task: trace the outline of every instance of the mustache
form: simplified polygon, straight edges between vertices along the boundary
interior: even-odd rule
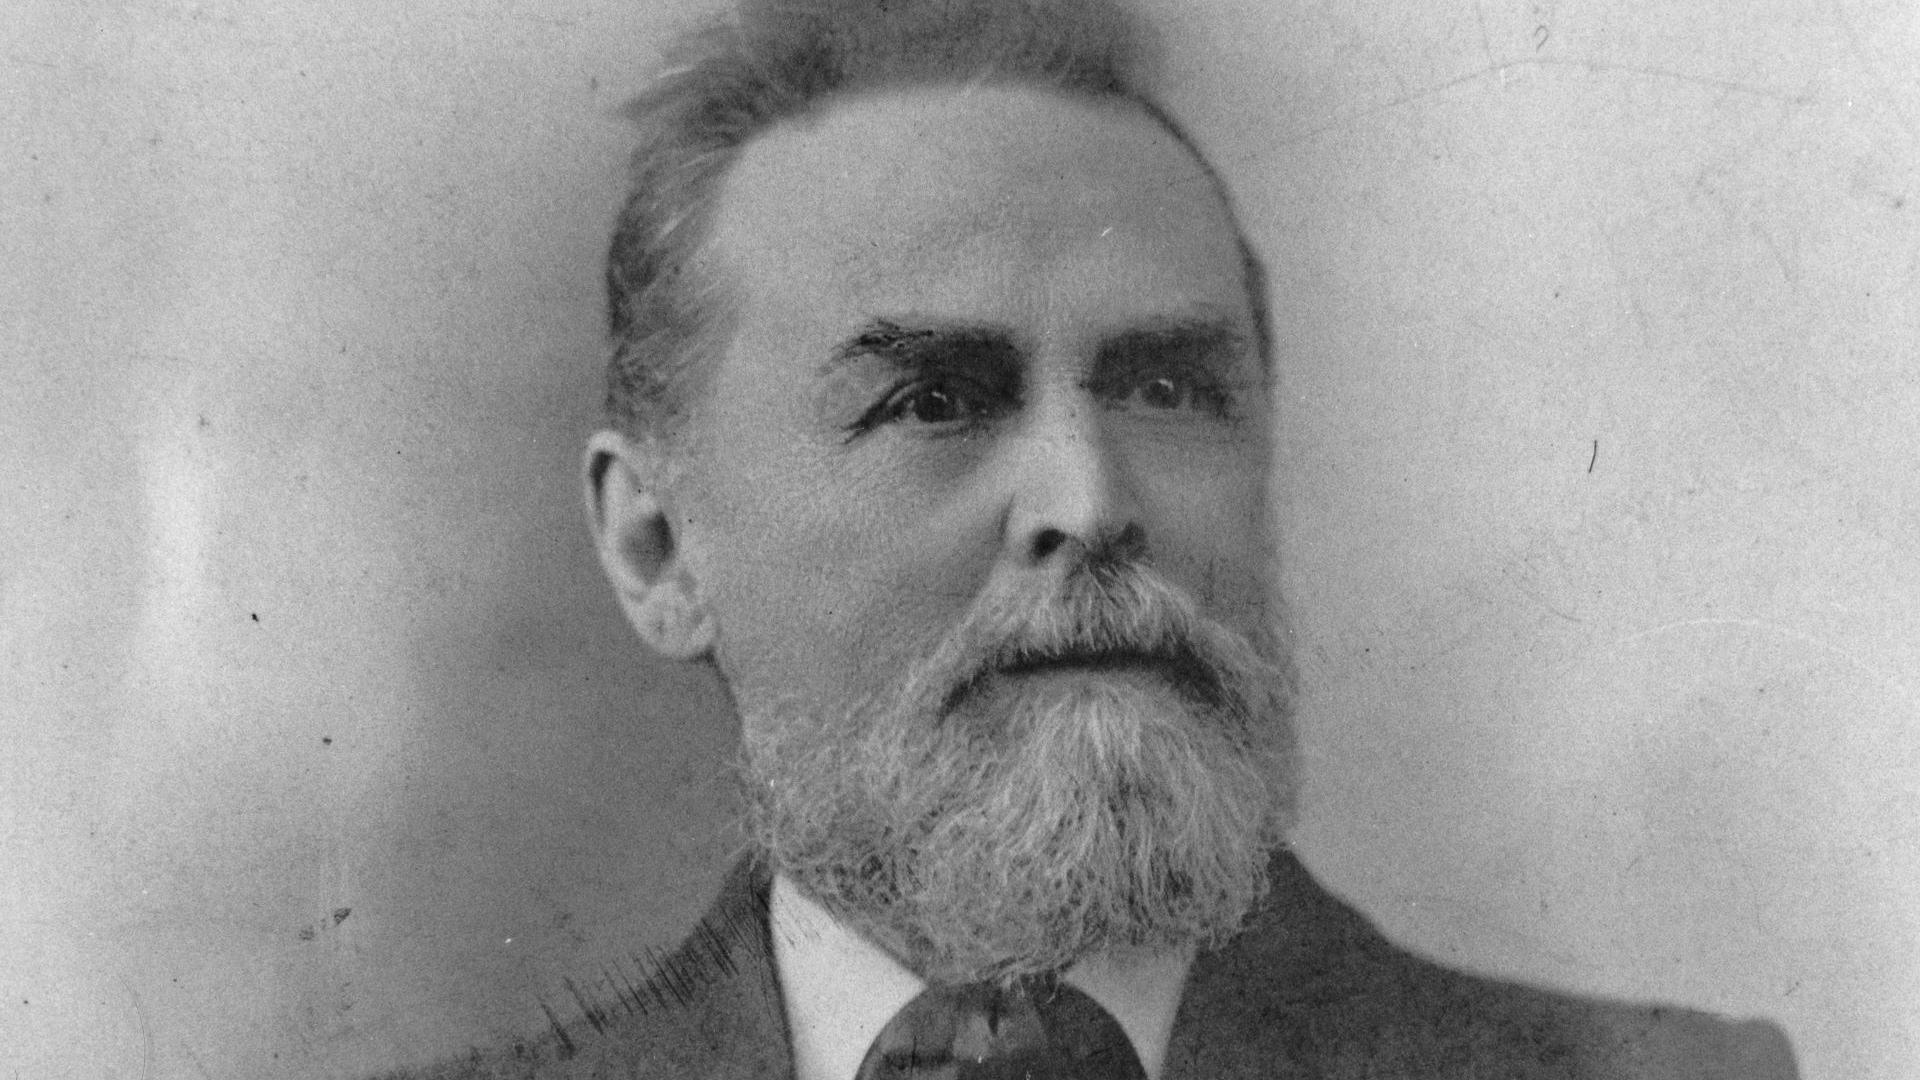
[[[1244,712],[1250,705],[1243,692],[1250,681],[1277,668],[1244,637],[1202,614],[1194,597],[1142,563],[1090,565],[1065,576],[1054,589],[996,593],[983,597],[937,648],[910,682],[922,688],[918,698],[937,698],[937,716],[946,717],[998,678],[1062,669],[1156,672],[1180,693],[1208,709]]]

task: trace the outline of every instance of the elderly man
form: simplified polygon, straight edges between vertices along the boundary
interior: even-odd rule
[[[740,712],[754,845],[706,919],[650,981],[507,1053],[449,1066],[434,1076],[751,1077],[848,1080],[888,1077],[1726,1077],[1792,1076],[1791,1054],[1776,1030],[1678,1011],[1576,999],[1450,972],[1401,952],[1318,886],[1285,848],[1294,795],[1286,635],[1269,579],[1270,350],[1261,275],[1218,176],[1141,85],[1135,38],[1120,10],[1058,0],[748,1],[732,20],[689,40],[682,63],[632,108],[645,136],[608,270],[617,347],[610,378],[613,427],[592,438],[586,476],[604,568],[640,637],[665,655],[717,664]]]

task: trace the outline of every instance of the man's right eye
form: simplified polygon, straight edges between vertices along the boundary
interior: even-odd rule
[[[860,434],[884,424],[903,423],[938,429],[963,430],[1003,414],[1010,403],[1007,395],[968,379],[943,377],[916,381],[893,391],[853,426],[853,434]]]
[[[971,418],[979,412],[980,403],[971,399],[964,390],[948,384],[935,384],[911,389],[898,396],[888,410],[893,419],[907,419],[926,424],[946,424]]]

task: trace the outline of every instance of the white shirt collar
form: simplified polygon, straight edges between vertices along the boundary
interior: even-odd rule
[[[925,982],[879,947],[838,920],[783,876],[774,876],[770,904],[774,958],[791,1030],[797,1080],[853,1080],[871,1043],[893,1016],[925,988]],[[1090,957],[1074,965],[1062,977],[1112,1013],[1133,1045],[1151,1080],[1159,1077],[1193,950],[1117,950]]]

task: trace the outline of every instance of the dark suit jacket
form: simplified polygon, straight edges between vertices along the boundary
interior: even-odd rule
[[[1291,854],[1281,854],[1272,864],[1273,892],[1244,932],[1221,950],[1197,958],[1180,1005],[1162,1080],[1416,1080],[1793,1080],[1797,1073],[1789,1044],[1778,1029],[1762,1022],[1732,1023],[1684,1009],[1610,1002],[1553,993],[1451,971],[1410,955],[1387,941],[1358,914],[1320,888]],[[752,861],[737,864],[705,919],[644,985],[629,985],[597,1003],[578,994],[582,1017],[564,1026],[550,1009],[551,1030],[538,1038],[422,1071],[397,1074],[392,1080],[614,1080],[791,1080],[793,1065],[767,924],[768,873]]]

